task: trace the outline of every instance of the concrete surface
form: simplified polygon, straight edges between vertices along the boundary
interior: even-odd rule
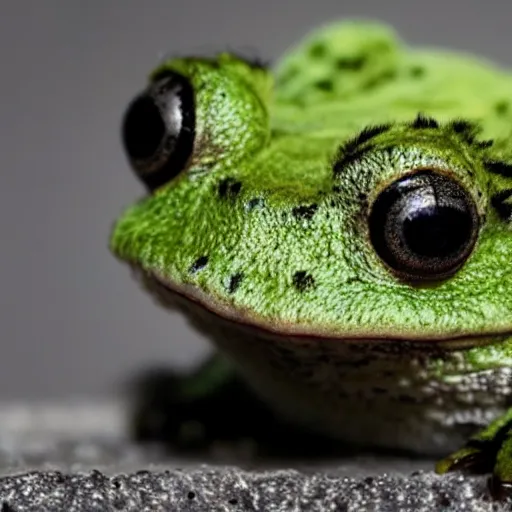
[[[102,403],[80,403],[31,405],[15,404],[0,406],[0,508],[1,512],[48,511],[266,511],[358,511],[498,511],[512,510],[512,502],[504,503],[493,502],[488,495],[485,477],[437,476],[431,471],[432,461],[365,456],[325,461],[258,461],[245,457],[238,458],[228,451],[217,450],[194,458],[178,457],[168,453],[160,446],[134,446],[124,432],[125,418],[122,404],[113,401]]]

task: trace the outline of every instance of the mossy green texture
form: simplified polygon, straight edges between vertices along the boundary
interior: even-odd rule
[[[173,288],[188,285],[201,291],[202,301],[226,311],[236,311],[245,321],[281,331],[336,337],[361,337],[446,338],[510,332],[512,327],[511,219],[498,214],[492,199],[512,187],[512,178],[491,172],[485,162],[512,162],[512,73],[482,59],[440,51],[409,48],[388,27],[363,20],[330,25],[311,34],[270,71],[226,53],[211,59],[183,58],[163,62],[154,73],[167,69],[178,71],[189,79],[195,91],[196,129],[193,155],[179,176],[126,210],[114,227],[110,248],[120,258],[134,263],[165,280]],[[436,167],[458,178],[472,194],[483,222],[476,247],[461,269],[451,277],[427,286],[402,281],[379,259],[368,240],[367,212],[373,200],[386,184],[417,167]],[[365,128],[387,123],[390,127],[360,145],[361,155],[335,170],[350,142]],[[435,126],[413,126],[419,113],[436,120]],[[471,133],[457,131],[457,119],[472,122]]]

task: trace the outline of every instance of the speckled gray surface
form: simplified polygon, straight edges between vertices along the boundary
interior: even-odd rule
[[[44,511],[177,511],[399,511],[489,511],[512,510],[512,503],[495,503],[488,496],[485,477],[437,476],[431,472],[432,461],[410,461],[398,458],[377,458],[368,456],[331,461],[301,462],[280,461],[253,463],[246,459],[237,461],[220,450],[195,459],[171,456],[157,446],[143,448],[135,446],[124,436],[122,409],[118,403],[26,406],[22,405],[0,406],[0,508],[1,512]]]

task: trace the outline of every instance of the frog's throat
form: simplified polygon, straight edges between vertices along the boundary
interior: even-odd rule
[[[274,337],[338,340],[348,343],[374,343],[401,342],[430,350],[435,346],[444,350],[454,350],[465,349],[492,344],[507,339],[512,335],[512,331],[494,331],[482,332],[477,334],[465,332],[447,335],[437,334],[423,335],[416,335],[396,333],[384,333],[380,334],[360,332],[345,335],[331,332],[326,328],[319,326],[305,326],[272,322],[252,315],[250,311],[232,307],[220,301],[212,300],[212,297],[194,285],[173,283],[157,273],[144,270],[133,262],[130,266],[135,277],[143,286],[167,307],[174,305],[173,297],[190,301],[225,320],[252,330]]]

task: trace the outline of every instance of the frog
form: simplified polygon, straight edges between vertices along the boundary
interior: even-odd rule
[[[166,404],[173,409],[166,427],[178,436],[183,421],[201,418],[216,435],[279,418],[285,429],[294,427],[335,444],[404,451],[436,457],[435,472],[469,471],[487,474],[493,495],[509,494],[512,484],[512,71],[480,55],[434,47],[417,47],[403,39],[394,26],[372,19],[342,19],[314,28],[272,64],[227,50],[209,55],[168,56],[157,63],[141,89],[125,107],[121,133],[127,163],[144,188],[144,196],[125,208],[112,227],[109,249],[158,303],[182,315],[211,343],[212,355],[194,371],[170,379]],[[149,425],[150,412],[146,409],[138,418]]]

